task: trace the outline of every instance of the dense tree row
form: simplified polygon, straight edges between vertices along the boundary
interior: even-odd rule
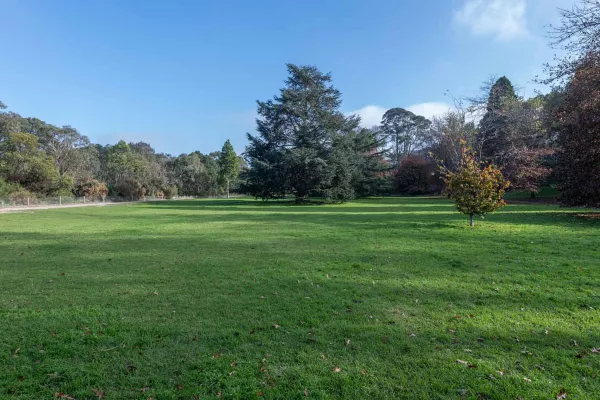
[[[311,66],[287,65],[289,76],[279,94],[271,100],[258,101],[256,135],[248,134],[249,143],[243,158],[236,155],[228,140],[221,151],[206,155],[196,151],[175,157],[155,152],[149,144],[120,142],[114,145],[96,146],[71,126],[57,127],[34,118],[24,118],[10,111],[0,102],[0,196],[36,194],[45,195],[71,194],[97,196],[115,195],[138,198],[153,194],[172,196],[176,194],[202,196],[229,194],[230,190],[247,193],[265,199],[293,196],[300,203],[314,196],[329,201],[344,201],[353,197],[388,194],[422,194],[442,191],[449,175],[458,172],[465,164],[465,147],[480,163],[493,164],[510,184],[511,190],[525,190],[535,194],[542,185],[556,184],[562,192],[561,199],[564,205],[600,206],[600,3],[596,0],[581,0],[570,10],[561,10],[562,24],[552,30],[553,44],[566,50],[566,57],[547,67],[547,77],[539,80],[553,88],[549,93],[526,98],[519,95],[508,78],[492,79],[484,84],[481,93],[466,102],[455,98],[455,109],[430,120],[402,108],[392,108],[385,113],[379,126],[361,128],[359,116],[346,116],[341,110],[341,93],[332,84],[332,77]]]
[[[15,113],[3,111],[7,107],[1,103],[0,118],[0,197],[8,197],[16,200],[41,196],[68,196],[72,195],[102,198],[109,196],[119,196],[129,199],[136,199],[151,195],[171,197],[176,195],[209,196],[225,193],[229,187],[238,190],[238,169],[245,169],[245,163],[238,158],[228,141],[223,152],[216,152],[206,155],[196,152],[175,157],[157,152],[146,142],[128,143],[121,141],[114,145],[91,144],[88,138],[70,126],[56,127],[35,118],[25,118]]]

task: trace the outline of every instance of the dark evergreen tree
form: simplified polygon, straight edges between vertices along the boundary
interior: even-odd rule
[[[311,196],[322,196],[330,200],[343,201],[353,196],[350,166],[352,154],[348,149],[348,142],[345,137],[358,127],[359,119],[355,116],[347,117],[339,110],[341,103],[341,93],[332,86],[330,74],[323,74],[315,66],[299,66],[287,64],[289,76],[279,96],[265,102],[258,101],[257,136],[248,134],[249,145],[246,150],[246,156],[251,168],[247,175],[247,185],[250,193],[264,199],[281,197],[288,193],[294,195],[297,202],[301,202]]]
[[[503,166],[503,161],[507,154],[510,148],[509,131],[509,119],[506,111],[509,103],[517,98],[512,84],[509,79],[503,76],[492,85],[487,102],[486,113],[480,122],[477,140],[481,158],[494,163],[499,166]]]

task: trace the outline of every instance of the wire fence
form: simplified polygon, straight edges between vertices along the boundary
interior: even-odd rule
[[[59,196],[54,197],[12,197],[0,198],[0,210],[14,208],[42,208],[66,206],[87,205],[93,205],[129,202],[145,202],[152,201],[173,200],[192,199],[192,196],[175,196],[168,199],[163,196],[146,196],[142,198],[129,198],[122,196],[112,196],[103,198],[97,197],[93,197]]]

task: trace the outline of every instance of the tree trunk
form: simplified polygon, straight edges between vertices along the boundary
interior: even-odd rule
[[[229,200],[230,196],[230,182],[228,178],[227,180],[227,197]]]
[[[469,226],[472,227],[474,226],[474,214],[469,214]]]
[[[303,197],[297,196],[296,196],[295,200],[295,204],[301,204],[303,201]]]
[[[531,198],[531,199],[535,199],[536,197],[536,192],[532,191],[530,192]]]

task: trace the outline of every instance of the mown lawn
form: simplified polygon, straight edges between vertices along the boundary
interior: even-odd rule
[[[600,356],[591,349],[600,347],[600,221],[575,216],[589,211],[566,210],[546,205],[512,205],[469,228],[466,220],[447,200],[418,198],[359,200],[342,205],[298,206],[241,199],[183,201],[40,211],[0,215],[0,399],[192,399],[197,398],[344,399],[555,399],[564,387],[568,399],[600,399]]]

